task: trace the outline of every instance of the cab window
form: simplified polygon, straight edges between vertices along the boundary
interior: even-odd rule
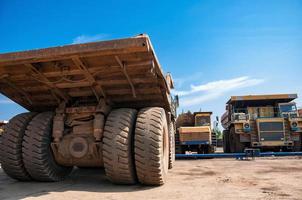
[[[279,107],[281,113],[288,112],[293,112],[297,111],[296,106],[295,104],[280,104]]]
[[[210,117],[208,116],[196,116],[195,119],[195,126],[209,126],[210,124]]]

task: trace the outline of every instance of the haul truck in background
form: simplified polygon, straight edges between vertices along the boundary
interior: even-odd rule
[[[7,121],[0,121],[0,137],[1,137],[4,131],[4,128],[7,123]]]
[[[174,154],[173,142],[177,103],[171,96],[170,89],[174,87],[170,74],[164,75],[149,38],[146,34],[137,37],[115,40],[72,45],[12,53],[0,54],[0,92],[31,112],[18,115],[11,119],[5,129],[0,147],[0,156],[2,168],[10,177],[23,181],[33,180],[40,181],[60,181],[70,174],[73,166],[85,167],[96,166],[104,166],[108,179],[114,183],[123,184],[132,184],[138,182],[148,185],[160,185],[165,183],[168,171],[173,166]]]
[[[226,106],[226,110],[221,119],[221,123],[224,129],[223,134],[223,142],[224,152],[243,152],[246,147],[258,148],[263,149],[268,149],[278,151],[282,150],[286,151],[290,150],[295,151],[301,151],[302,118],[299,114],[295,102],[292,101],[297,98],[297,94],[274,94],[272,95],[259,95],[237,96],[232,96]]]
[[[180,114],[177,118],[176,123],[176,128],[177,130],[175,140],[176,149],[176,153],[185,155],[186,151],[196,152],[200,154],[214,153],[215,149],[216,139],[216,134],[212,131],[211,124],[211,118],[212,112],[194,112],[193,114],[189,111],[190,112]]]

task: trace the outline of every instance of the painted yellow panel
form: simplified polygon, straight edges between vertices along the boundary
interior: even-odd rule
[[[202,127],[180,127],[179,129],[179,133],[192,133],[205,132],[209,132],[211,131],[209,126],[204,126]]]
[[[282,141],[263,141],[262,143],[261,141],[261,146],[283,146],[286,144]]]
[[[182,127],[178,129],[179,131],[179,137],[181,142],[188,141],[207,141],[211,142],[211,131],[209,126],[205,126],[207,127]]]

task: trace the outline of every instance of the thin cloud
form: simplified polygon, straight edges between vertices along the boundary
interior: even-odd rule
[[[192,75],[178,78],[173,78],[174,82],[176,86],[176,88],[180,88],[181,87],[186,83],[199,80],[205,75],[201,72],[198,72],[193,74]]]
[[[295,101],[297,105],[298,109],[302,109],[302,100],[299,96],[299,98],[295,100]]]
[[[96,35],[82,35],[78,36],[75,38],[73,40],[72,44],[76,44],[83,43],[92,42],[106,39],[109,36],[105,34],[98,34]]]
[[[190,90],[178,91],[174,91],[174,93],[178,95],[184,97],[181,99],[181,103],[183,107],[191,106],[206,102],[220,97],[226,93],[230,91],[235,90],[242,88],[254,86],[260,84],[265,81],[262,79],[252,79],[247,76],[242,76],[244,77],[240,77],[232,79],[215,81],[204,84],[198,85],[192,85],[190,86]]]

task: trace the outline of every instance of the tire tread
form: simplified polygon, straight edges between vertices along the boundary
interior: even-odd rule
[[[3,134],[1,139],[0,148],[0,154],[1,166],[6,174],[12,178],[17,180],[24,181],[30,181],[31,179],[30,175],[26,170],[23,162],[22,151],[22,147],[23,137],[27,126],[32,119],[35,115],[35,113],[28,112],[30,113],[23,113],[16,116],[12,118],[6,126]]]
[[[165,109],[158,107],[148,107],[140,110],[138,114],[135,133],[135,162],[138,179],[142,184],[149,185],[161,185],[165,183],[166,179],[166,173],[164,169],[162,153],[163,153],[163,130],[165,125],[167,124],[166,120]]]
[[[29,124],[25,132],[23,144],[23,156],[25,167],[30,175],[34,180],[41,181],[51,182],[63,180],[71,171],[73,167],[67,167],[61,166],[55,162],[50,146],[51,142],[51,132],[52,128],[53,112],[43,112],[34,117],[32,121]]]
[[[103,147],[103,158],[106,175],[110,181],[116,184],[135,184],[137,179],[135,171],[133,153],[133,138],[134,126],[136,118],[137,111],[135,109],[121,108],[112,111],[107,118],[104,130]]]

